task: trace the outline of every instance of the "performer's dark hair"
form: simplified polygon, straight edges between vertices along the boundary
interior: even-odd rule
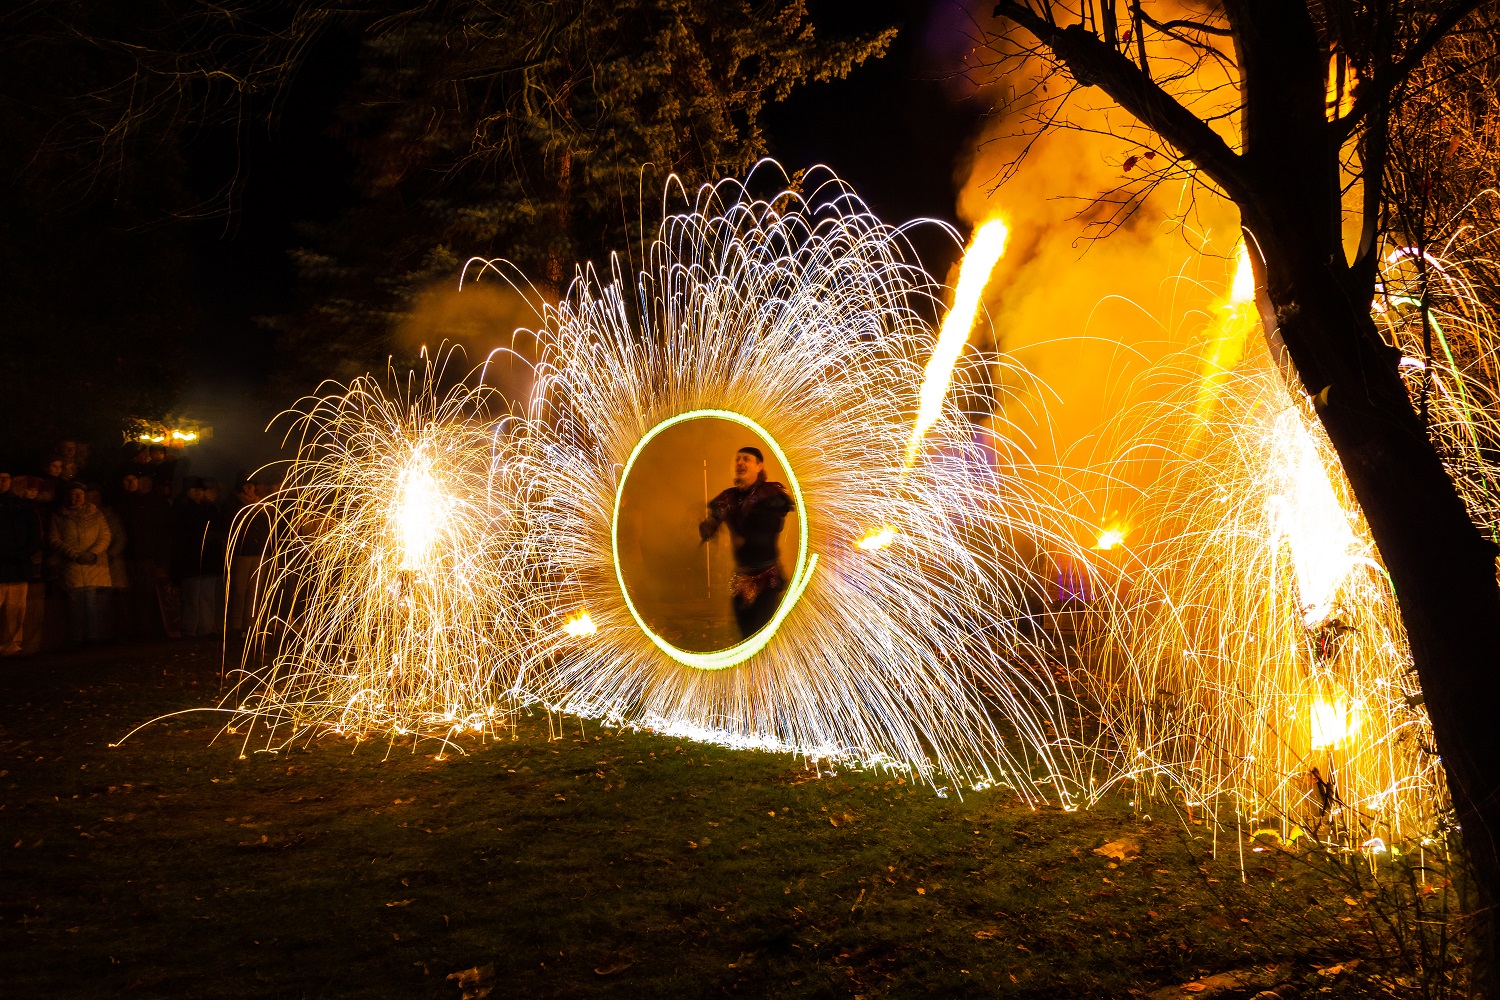
[[[764,463],[764,459],[761,451],[757,447],[749,446],[738,449],[738,453],[746,453],[755,457],[758,462]]]

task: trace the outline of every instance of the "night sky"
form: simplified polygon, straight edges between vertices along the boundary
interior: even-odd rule
[[[243,181],[228,216],[193,223],[198,273],[193,277],[209,307],[215,329],[194,342],[192,364],[196,384],[213,392],[251,387],[263,381],[271,367],[276,334],[254,320],[288,309],[299,284],[287,252],[302,243],[301,225],[331,221],[354,202],[348,177],[355,161],[329,133],[333,106],[355,71],[355,39],[345,34],[325,35],[272,128],[206,134],[191,151],[200,193],[207,196],[237,162]],[[958,4],[886,0],[858,5],[814,4],[813,15],[824,33],[846,35],[897,23],[902,29],[886,58],[859,67],[848,80],[808,85],[764,115],[771,154],[791,171],[818,163],[827,164],[855,186],[878,216],[892,223],[925,216],[954,222],[955,169],[983,111],[981,101],[960,99],[944,71],[945,55],[962,40],[963,14]],[[933,229],[915,234],[916,247],[929,268],[941,278],[959,253],[950,238]]]

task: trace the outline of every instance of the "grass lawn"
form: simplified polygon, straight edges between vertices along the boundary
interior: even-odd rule
[[[947,799],[882,773],[809,769],[793,757],[737,752],[537,715],[521,721],[513,736],[435,758],[436,747],[325,740],[304,751],[241,754],[233,736],[212,743],[218,717],[195,713],[152,725],[116,749],[108,744],[151,716],[217,701],[219,647],[179,641],[0,662],[0,923],[5,997],[459,997],[952,996],[1248,996],[1281,985],[1279,996],[1372,996],[1366,916],[1316,861],[1245,848],[1245,882],[1234,836],[1220,833],[1218,861],[1208,858],[1208,832],[1158,805],[1154,820],[1117,801],[1085,813],[1029,808],[1003,789]],[[1118,865],[1094,850],[1128,837],[1140,855]]]

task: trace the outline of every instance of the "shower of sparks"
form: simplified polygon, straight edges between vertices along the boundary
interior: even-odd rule
[[[906,448],[905,461],[908,468],[916,463],[926,434],[942,413],[954,371],[976,321],[982,302],[982,293],[991,273],[1004,253],[1009,234],[1008,226],[996,217],[984,223],[975,231],[964,256],[952,304],[942,323],[937,343],[926,366],[919,398],[919,410]]]
[[[1055,504],[1035,486],[1001,419],[981,435],[944,389],[987,384],[994,370],[1023,383],[1027,373],[993,356],[958,361],[986,277],[1004,245],[1003,225],[982,228],[941,339],[932,328],[946,294],[917,264],[902,232],[879,221],[835,178],[764,202],[730,181],[698,191],[691,209],[667,218],[640,272],[581,270],[557,304],[539,304],[532,389],[502,420],[488,415],[482,392],[437,393],[436,380],[389,398],[369,378],[303,407],[303,447],[287,471],[287,486],[265,504],[283,527],[261,625],[280,630],[270,666],[251,675],[239,706],[299,733],[321,728],[447,737],[469,727],[501,724],[508,707],[539,702],[551,710],[741,747],[770,748],[905,770],[959,785],[1010,784],[1028,798],[1074,802],[1085,767],[1066,738],[1069,699],[1058,689],[1047,649],[1025,622],[1047,587],[1033,554],[1068,551],[1076,526],[1058,530]],[[622,468],[641,437],[668,417],[702,409],[730,410],[759,423],[781,446],[801,485],[811,556],[819,560],[766,646],[732,669],[701,670],[666,656],[631,618],[612,561],[611,517]],[[506,280],[528,295],[526,282],[502,262],[475,262],[469,279]],[[908,467],[902,456],[916,411],[927,458]]]
[[[580,638],[594,635],[597,631],[597,627],[590,615],[584,610],[563,624],[563,632],[567,635]]]
[[[999,380],[1031,382],[1019,365],[963,350],[1007,234],[998,221],[976,231],[941,331],[932,330],[946,292],[914,264],[902,231],[880,223],[836,177],[822,186],[760,202],[731,181],[698,191],[692,208],[666,219],[640,273],[581,271],[558,304],[540,304],[531,394],[503,408],[478,377],[445,391],[441,364],[387,393],[370,377],[307,400],[293,415],[300,445],[281,489],[244,515],[270,517],[274,539],[259,578],[259,622],[230,709],[272,726],[275,740],[321,732],[452,737],[503,727],[509,711],[528,704],[685,738],[898,768],[975,787],[1006,782],[1028,797],[1083,805],[1130,781],[1136,796],[1182,796],[1191,808],[1228,806],[1251,827],[1374,847],[1432,831],[1446,798],[1391,587],[1332,449],[1305,397],[1286,386],[1259,333],[1247,252],[1197,351],[1152,375],[1177,388],[1118,418],[1112,483],[1153,483],[1124,520],[1086,523],[1065,513],[1001,414],[987,414],[983,436],[953,400]],[[780,443],[801,484],[815,571],[767,646],[733,669],[699,670],[667,657],[631,619],[612,562],[611,516],[622,467],[641,437],[668,417],[702,409],[731,410],[756,422]],[[1456,264],[1400,250],[1389,257],[1375,312],[1476,521],[1500,535],[1500,383],[1493,321]],[[1065,672],[1025,609],[1045,606],[1052,574],[1066,572],[1084,611],[1087,653]],[[529,289],[503,262],[479,262],[474,273]]]
[[[1101,705],[1105,733],[1098,745],[1117,781],[1131,778],[1139,794],[1181,794],[1193,808],[1225,809],[1252,824],[1276,826],[1283,837],[1306,834],[1356,847],[1376,834],[1384,844],[1433,831],[1446,799],[1394,594],[1335,454],[1306,397],[1288,388],[1242,305],[1254,294],[1238,279],[1208,329],[1202,355],[1173,362],[1177,387],[1121,428],[1119,479],[1129,479],[1128,462],[1159,462],[1137,526],[1143,540],[1130,554],[1139,568],[1133,592],[1113,605],[1116,621],[1097,661],[1077,679]]]
[[[289,415],[298,447],[278,490],[240,515],[237,532],[256,517],[270,520],[273,538],[257,576],[257,623],[246,649],[244,676],[225,706],[267,723],[285,739],[313,731],[454,734],[491,727],[504,717],[518,678],[511,659],[488,651],[504,649],[510,619],[505,612],[524,582],[516,557],[520,538],[511,511],[504,453],[486,420],[492,393],[462,385],[445,393],[439,387],[444,368],[429,361],[422,378],[394,384],[388,394],[374,378],[360,378],[341,390],[309,398]]]

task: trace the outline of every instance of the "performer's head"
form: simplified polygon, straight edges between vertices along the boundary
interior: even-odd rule
[[[762,476],[764,465],[762,453],[758,448],[746,446],[738,450],[734,459],[734,486],[743,487],[754,484]]]

